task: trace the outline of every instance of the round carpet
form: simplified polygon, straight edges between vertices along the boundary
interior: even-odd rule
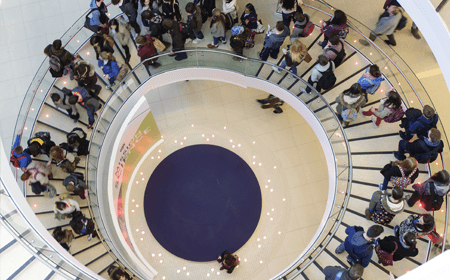
[[[169,252],[183,259],[200,262],[216,260],[223,250],[234,252],[241,248],[252,235],[257,226],[261,215],[262,199],[261,192],[257,179],[252,170],[244,160],[231,151],[221,147],[212,145],[193,145],[181,149],[171,154],[160,162],[149,179],[145,193],[144,202],[145,217],[151,232],[157,241]]]

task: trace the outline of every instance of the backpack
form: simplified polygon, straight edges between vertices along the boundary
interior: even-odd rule
[[[63,52],[60,56],[52,55],[51,56],[49,59],[50,68],[55,72],[57,72],[61,71],[64,67],[60,59],[65,55],[66,51],[67,50],[63,50]]]
[[[202,23],[205,23],[208,19],[209,15],[207,10],[206,9],[203,4],[203,0],[200,0],[199,3],[200,3],[199,6],[201,11]]]
[[[180,33],[181,32],[183,36],[183,39],[187,39],[189,36],[189,32],[190,28],[189,27],[186,23],[182,22],[179,22]]]
[[[410,173],[408,177],[406,177],[403,168],[400,166],[398,166],[402,175],[402,177],[397,177],[393,176],[390,178],[390,182],[392,183],[394,187],[400,187],[403,189],[405,188],[412,183],[411,177],[418,171],[418,169],[417,167]]]
[[[440,196],[435,193],[435,189],[434,184],[430,189],[430,195],[422,195],[420,198],[421,203],[423,204],[423,208],[427,211],[436,211],[440,210],[444,200],[443,196]]]
[[[84,176],[83,173],[79,172],[73,172],[70,174],[76,177],[76,178],[80,180],[84,180]]]
[[[253,39],[250,35],[246,40],[244,46],[245,49],[249,49],[254,47],[255,43],[254,38]]]
[[[13,151],[11,153],[10,161],[13,165],[14,167],[19,168],[20,168],[20,160],[26,157],[26,155],[23,155],[19,157],[16,157],[14,154],[14,148]]]
[[[74,132],[76,131],[81,131],[83,135],[84,136],[79,138],[84,139],[86,139],[87,135],[84,131],[84,130],[78,127],[74,128],[67,136],[67,140],[68,139],[72,136],[72,134],[78,135],[77,136],[79,135]]]
[[[336,81],[336,77],[333,72],[332,69],[332,63],[334,62],[330,62],[330,65],[328,69],[326,71],[322,72],[322,76],[317,83],[320,88],[326,90],[330,89],[335,85]]]
[[[416,154],[415,153],[413,157],[420,163],[428,163],[432,162],[436,160],[438,156],[438,151],[440,147],[440,145],[439,145],[432,150],[429,150],[429,149],[426,144],[422,141],[419,141],[420,146],[427,152],[424,153]]]
[[[344,46],[341,41],[340,43],[342,46],[342,48],[340,52],[333,48],[332,47],[327,49],[327,51],[331,51],[335,53],[337,55],[335,59],[333,61],[335,65],[335,67],[338,67],[343,61],[346,55],[344,47]]]
[[[315,26],[314,25],[311,21],[308,21],[304,28],[303,27],[303,31],[300,36],[303,37],[307,37],[311,35],[313,31]],[[300,26],[294,25],[294,29],[295,27],[300,28]]]
[[[402,106],[401,106],[389,115],[383,119],[386,123],[393,123],[398,121],[401,120],[405,113],[403,110]]]
[[[407,18],[402,14],[401,20],[399,22],[396,28],[396,30],[401,30],[405,28],[407,23]]]

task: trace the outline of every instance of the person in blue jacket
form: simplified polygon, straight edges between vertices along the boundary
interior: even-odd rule
[[[109,80],[110,85],[106,87],[109,88],[115,85],[115,80],[120,71],[120,69],[116,61],[111,60],[107,52],[101,52],[99,56],[100,58],[98,61],[98,65],[102,70],[105,75],[104,76],[105,78]]]
[[[89,22],[91,26],[100,26],[99,30],[106,27],[107,25],[108,19],[106,15],[107,11],[107,7],[106,6],[103,2],[103,0],[91,0],[90,7],[91,10],[94,10],[91,14],[90,22]]]
[[[32,160],[30,154],[23,150],[23,147],[19,145],[22,133],[22,130],[20,130],[17,135],[14,143],[11,150],[11,155],[10,160],[16,168],[20,168],[23,170],[21,171],[26,171],[26,167],[30,164]]]
[[[414,109],[417,113],[416,116],[420,116],[414,120],[412,116],[410,120],[403,122],[401,127],[405,127],[405,131],[399,131],[399,134],[402,139],[407,141],[413,138],[416,133],[418,138],[427,137],[428,131],[432,128],[436,128],[437,123],[439,119],[438,113],[437,115],[434,109],[428,105],[423,106],[423,114],[420,113],[420,110]],[[411,115],[410,111],[406,111],[406,116]]]
[[[279,50],[287,36],[289,36],[290,32],[288,27],[284,25],[283,21],[278,21],[275,28],[271,31],[268,31],[264,41],[264,45],[262,50],[259,54],[260,60],[267,61],[269,54],[275,60],[278,56]]]
[[[359,78],[358,82],[361,86],[362,91],[364,94],[367,103],[368,101],[368,94],[369,94],[373,95],[377,90],[384,79],[379,68],[375,63],[368,68],[366,70],[364,74]]]
[[[364,267],[367,267],[369,265],[371,258],[373,254],[373,248],[375,243],[375,239],[384,231],[383,227],[378,225],[372,225],[365,233],[363,228],[358,226],[348,227],[346,228],[345,232],[348,236],[346,237],[345,241],[338,246],[335,251],[336,254],[340,254],[347,250],[348,255],[347,260],[350,265],[360,264]]]

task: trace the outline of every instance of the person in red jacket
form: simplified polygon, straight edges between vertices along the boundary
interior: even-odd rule
[[[157,55],[157,51],[154,45],[152,37],[149,35],[139,35],[136,39],[136,43],[139,45],[138,50],[138,55],[141,59],[141,61],[143,61],[151,57],[152,56]],[[150,65],[156,68],[162,65],[161,64],[157,62],[156,63],[157,58],[149,60],[148,60],[143,64],[148,68]]]

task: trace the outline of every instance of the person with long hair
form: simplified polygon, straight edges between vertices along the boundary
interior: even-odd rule
[[[417,178],[419,174],[418,168],[418,164],[415,158],[411,157],[404,160],[391,162],[385,165],[380,172],[384,177],[384,181],[381,183],[379,183],[379,190],[386,190],[389,182],[393,184],[403,188],[403,189],[408,186],[404,184],[412,184]],[[397,178],[409,178],[409,180],[402,180]]]
[[[324,41],[322,42],[319,41],[318,44],[324,48],[327,44],[329,39],[332,35],[336,35],[343,39],[345,39],[347,34],[349,30],[347,26],[347,19],[346,15],[343,11],[339,10],[335,10],[334,15],[332,18],[327,21],[323,22],[321,30],[324,35]]]
[[[376,251],[380,249],[385,252],[393,254],[393,262],[398,261],[406,257],[413,257],[418,255],[418,250],[416,247],[416,236],[412,232],[407,232],[401,236],[395,237],[397,236],[387,236],[380,240],[378,242],[379,247],[376,248]]]
[[[256,29],[257,27],[257,15],[256,10],[253,4],[249,3],[245,6],[245,9],[240,18],[241,22],[241,25],[249,29],[250,30]]]
[[[226,24],[224,15],[221,12],[221,10],[217,8],[213,10],[213,14],[210,26],[210,30],[213,37],[213,41],[212,44],[208,44],[207,47],[210,48],[217,48],[220,40],[224,45],[227,41],[226,40],[226,32],[225,28]]]
[[[409,206],[412,207],[416,202],[420,200],[422,201],[433,192],[437,195],[443,197],[449,193],[450,187],[450,178],[449,173],[445,170],[441,170],[433,175],[425,181],[421,183],[414,184],[412,187],[415,190],[411,197],[408,194],[405,198]]]
[[[382,120],[386,118],[392,114],[398,109],[400,108],[402,103],[401,102],[402,100],[399,94],[395,91],[391,91],[387,93],[387,97],[380,100],[380,104],[378,108],[373,108],[372,106],[369,110],[361,112],[365,116],[372,116],[372,120],[376,126],[378,128]]]
[[[412,232],[418,238],[422,237],[429,234],[434,231],[436,227],[434,217],[427,213],[422,214],[413,214],[401,222],[399,226],[394,226],[394,232],[395,236],[403,236],[407,232]]]
[[[337,104],[336,110],[337,116],[340,121],[342,125],[346,126],[350,123],[349,119],[345,120],[342,115],[344,111],[349,109],[353,109],[358,113],[360,109],[365,103],[365,99],[361,92],[361,87],[357,82],[349,88],[343,91],[335,100]]]
[[[129,63],[131,56],[128,44],[130,40],[130,32],[131,28],[123,21],[116,18],[111,20],[110,20],[109,24],[110,28],[110,32],[113,33],[109,36],[117,38],[118,40],[125,52],[125,63]]]
[[[303,13],[303,12],[300,6],[301,5],[303,4],[302,0],[280,0],[281,7],[282,13],[282,19],[285,26],[289,27],[295,13],[298,12]]]
[[[377,90],[384,79],[381,72],[379,68],[375,63],[368,68],[366,70],[364,74],[359,78],[358,83],[360,84],[366,100],[367,103],[368,101],[368,94],[369,94],[373,95]]]
[[[154,45],[152,37],[149,35],[140,35],[136,38],[136,42],[139,46],[138,47],[138,55],[141,59],[141,61],[143,61],[153,56],[157,55],[157,51]],[[144,65],[148,68],[150,65],[156,68],[162,65],[161,64],[157,62],[156,63],[157,57],[156,59],[152,59],[145,62],[144,61]]]
[[[287,49],[282,49],[283,53],[285,54],[285,58],[281,64],[280,67],[284,69],[288,66],[289,68],[290,66],[290,71],[295,75],[297,75],[297,69],[296,67],[308,56],[309,56],[307,46],[302,43],[298,38],[297,40],[293,41],[293,42],[289,51],[285,50]],[[279,68],[273,66],[272,68],[275,72],[280,73],[282,72],[278,69]]]

